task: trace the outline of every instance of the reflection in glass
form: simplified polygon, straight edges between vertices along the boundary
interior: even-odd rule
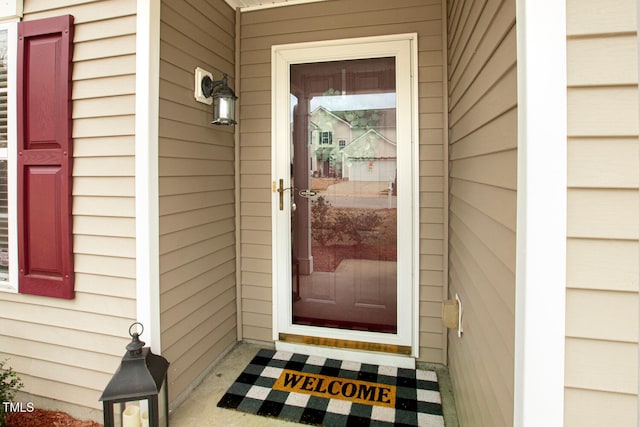
[[[395,58],[377,58],[373,59],[291,65],[292,168],[292,183],[298,190],[293,196],[292,222],[293,322],[297,324],[346,329],[391,333],[397,333],[397,241],[396,206],[397,188]],[[314,191],[300,194],[302,189]]]

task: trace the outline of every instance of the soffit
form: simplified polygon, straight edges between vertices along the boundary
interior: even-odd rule
[[[242,11],[246,11],[260,9],[287,6],[304,3],[316,2],[321,1],[327,1],[325,0],[225,0],[227,4],[228,4],[234,9],[238,8]]]

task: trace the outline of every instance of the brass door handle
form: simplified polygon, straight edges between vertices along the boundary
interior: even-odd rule
[[[283,179],[279,179],[279,186],[276,190],[279,194],[279,210],[283,211],[284,207],[284,192],[287,190],[295,190],[295,188],[294,187],[284,188],[284,181]]]

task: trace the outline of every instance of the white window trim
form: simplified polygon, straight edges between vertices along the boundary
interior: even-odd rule
[[[16,173],[17,165],[17,106],[16,102],[17,92],[17,21],[0,24],[0,30],[7,30],[7,55],[9,59],[7,74],[7,147],[6,151],[8,176],[8,231],[9,237],[8,241],[9,255],[9,281],[0,281],[0,291],[18,293],[18,257],[17,203],[17,177]]]

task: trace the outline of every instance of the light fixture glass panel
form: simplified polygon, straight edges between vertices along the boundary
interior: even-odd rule
[[[231,125],[236,123],[235,118],[235,100],[232,98],[218,97],[214,99],[214,119],[211,124]]]

